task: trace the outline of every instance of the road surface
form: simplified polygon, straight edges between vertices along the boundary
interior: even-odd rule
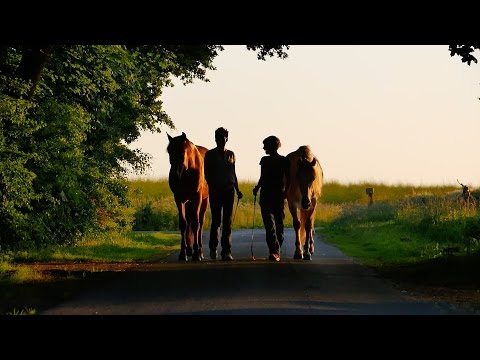
[[[235,261],[209,260],[208,255],[208,233],[204,233],[204,254],[207,258],[201,262],[177,262],[178,253],[174,253],[160,262],[136,266],[129,271],[100,273],[95,285],[77,296],[40,313],[47,315],[426,315],[463,314],[463,311],[446,304],[426,303],[409,297],[407,293],[394,288],[390,283],[375,276],[373,272],[340,252],[337,248],[322,242],[319,234],[315,235],[315,253],[312,261],[294,260],[294,231],[286,228],[281,262],[268,261],[268,252],[263,229],[234,230],[232,251]],[[251,256],[252,242],[255,261]]]

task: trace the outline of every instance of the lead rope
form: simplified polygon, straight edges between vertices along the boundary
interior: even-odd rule
[[[231,228],[233,229],[233,227],[235,220],[236,213],[238,208],[240,198],[239,200],[238,196],[237,194],[237,202],[234,213],[233,217],[232,222]]]
[[[251,248],[251,256],[253,261],[255,261],[255,259],[253,251],[253,244],[254,236],[255,218],[255,209],[256,199],[256,195],[254,195],[254,207],[253,216],[252,231]]]

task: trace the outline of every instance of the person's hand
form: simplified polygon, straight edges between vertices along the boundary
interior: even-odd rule
[[[253,194],[256,198],[259,189],[256,185],[253,189]]]
[[[241,191],[237,191],[237,195],[238,199],[239,200],[243,198],[243,195]]]

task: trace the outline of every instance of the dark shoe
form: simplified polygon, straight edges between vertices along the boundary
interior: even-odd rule
[[[217,259],[217,250],[210,250],[210,258],[213,259]]]
[[[232,254],[230,253],[226,254],[222,254],[222,260],[226,261],[230,261],[234,260]]]
[[[273,253],[269,255],[269,260],[279,262],[280,260],[280,255],[276,253]]]

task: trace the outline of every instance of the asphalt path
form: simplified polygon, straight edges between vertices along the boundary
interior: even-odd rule
[[[270,262],[263,229],[234,230],[232,240],[233,261],[211,260],[208,256],[208,233],[204,233],[204,260],[200,262],[179,262],[177,252],[160,261],[148,264],[138,264],[127,271],[99,273],[94,286],[70,300],[43,311],[39,315],[434,315],[463,314],[463,311],[447,304],[422,302],[413,298],[387,281],[379,278],[370,270],[355,260],[346,256],[335,247],[321,241],[321,234],[315,234],[315,253],[311,261],[294,260],[294,229],[285,229],[285,239],[280,262]]]

